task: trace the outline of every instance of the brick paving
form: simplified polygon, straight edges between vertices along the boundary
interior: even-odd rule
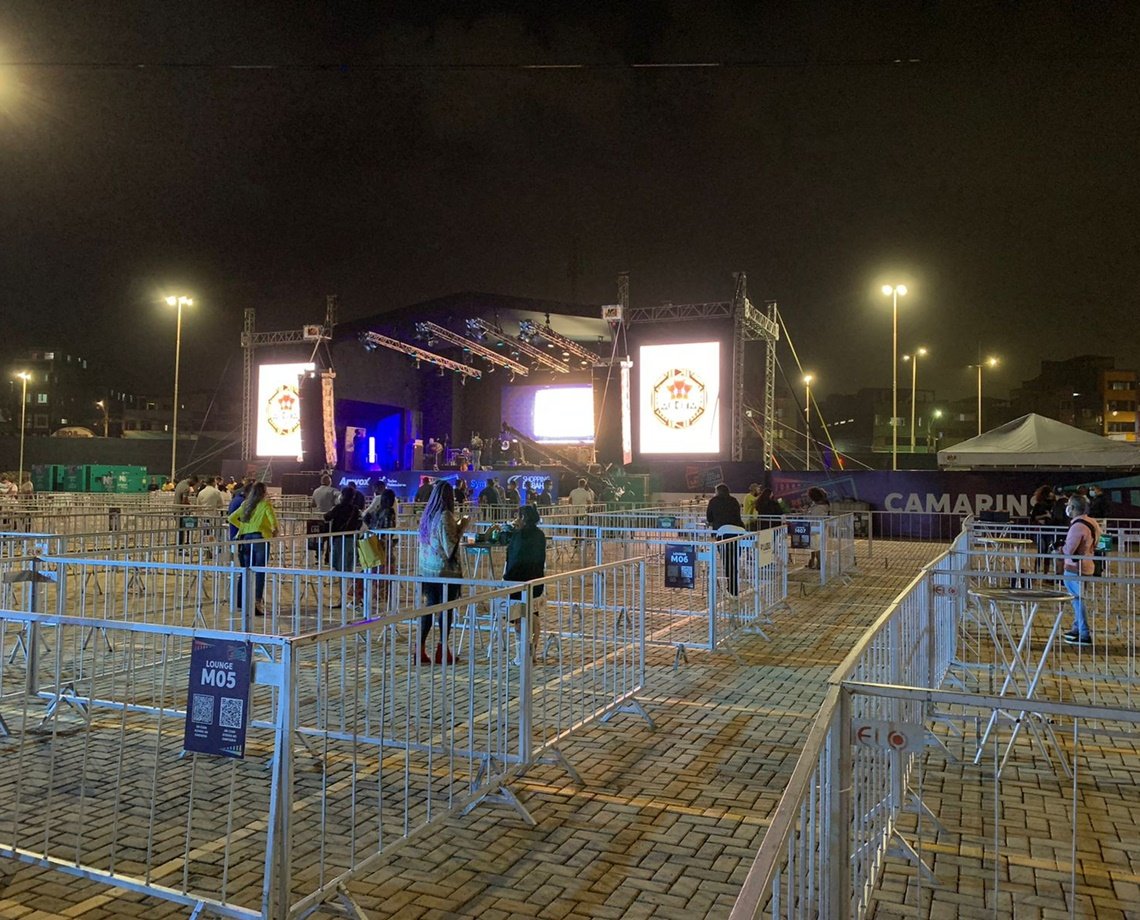
[[[529,828],[508,808],[483,805],[466,817],[453,817],[402,848],[348,890],[370,917],[582,918],[724,916],[732,904],[782,792],[824,690],[824,681],[865,629],[940,547],[927,544],[879,544],[850,585],[819,588],[808,571],[792,573],[789,610],[776,615],[769,642],[747,636],[734,643],[733,654],[689,652],[687,664],[675,669],[670,648],[651,648],[643,702],[657,723],[656,732],[632,715],[578,733],[562,749],[586,782],[579,787],[557,766],[541,766],[511,785],[539,823]],[[993,868],[980,857],[988,833],[984,808],[969,808],[962,787],[978,785],[971,769],[928,758],[922,774],[924,793],[943,815],[949,831],[925,844],[945,888],[933,896],[902,863],[889,862],[874,916],[993,916],[993,903],[986,904]],[[1100,755],[1114,779],[1083,799],[1081,839],[1098,843],[1096,855],[1082,856],[1076,916],[1136,917],[1140,898],[1135,791],[1140,771],[1131,744],[1104,741]],[[1028,804],[1008,817],[1019,824],[1003,830],[1022,855],[1009,860],[998,903],[1000,916],[1069,916],[1060,888],[1067,885],[1069,829],[1051,821],[1067,791],[1050,775],[1042,777],[1029,758],[1001,790]],[[33,867],[16,866],[0,891],[0,918],[186,917],[186,908]],[[1059,841],[1055,849],[1021,847],[1018,835],[1029,841]],[[313,880],[300,872],[295,888],[303,892]]]

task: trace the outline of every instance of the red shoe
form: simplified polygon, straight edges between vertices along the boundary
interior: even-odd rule
[[[436,665],[445,663],[449,665],[453,665],[458,663],[458,657],[454,655],[449,649],[445,649],[442,645],[437,645],[434,657],[434,662]]]
[[[425,649],[421,646],[419,652],[419,663],[429,665],[433,664],[432,658],[427,654]]]

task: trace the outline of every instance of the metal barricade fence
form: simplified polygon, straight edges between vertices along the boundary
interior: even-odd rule
[[[348,903],[343,884],[388,855],[394,845],[484,800],[513,806],[525,820],[533,821],[508,784],[536,762],[556,761],[575,774],[560,748],[575,731],[623,711],[648,717],[636,699],[644,680],[644,564],[631,560],[527,584],[478,591],[455,602],[463,612],[455,663],[420,665],[414,625],[419,615],[441,615],[448,605],[388,614],[291,637],[65,616],[67,592],[52,593],[53,614],[0,611],[0,650],[26,646],[26,655],[0,662],[0,708],[9,737],[0,773],[8,804],[0,821],[0,854],[233,917],[298,918],[332,897]],[[246,760],[180,755],[186,711],[190,643],[197,637],[247,640],[255,654]],[[365,586],[365,606],[382,576],[351,576]],[[295,573],[267,570],[266,577],[286,580]],[[266,622],[286,620],[282,609]]]
[[[849,512],[823,518],[820,525],[820,583],[824,586],[835,579],[849,581],[856,564],[854,528],[854,513]]]

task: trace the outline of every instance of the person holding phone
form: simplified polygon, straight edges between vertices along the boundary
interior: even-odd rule
[[[418,572],[422,579],[421,588],[425,606],[443,604],[445,592],[449,602],[457,599],[461,594],[461,585],[452,581],[437,581],[428,579],[459,579],[463,577],[460,543],[470,522],[468,516],[459,516],[456,511],[453,486],[443,480],[438,480],[433,488],[420,522],[418,556]],[[427,642],[432,622],[431,614],[422,615],[420,621],[418,658],[421,664],[456,664],[459,658],[448,649],[448,633],[454,617],[454,608],[439,612],[438,620],[441,638],[432,657],[427,654]]]

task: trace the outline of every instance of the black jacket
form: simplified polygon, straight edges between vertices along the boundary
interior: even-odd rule
[[[513,530],[507,549],[506,562],[503,575],[504,581],[527,581],[544,577],[545,571],[546,539],[544,533],[536,527]],[[544,586],[538,586],[535,591],[535,596],[542,596]],[[512,594],[513,599],[521,595]]]
[[[723,495],[717,494],[710,499],[706,513],[706,519],[709,525],[714,529],[727,525],[743,527],[740,502],[731,495]]]

